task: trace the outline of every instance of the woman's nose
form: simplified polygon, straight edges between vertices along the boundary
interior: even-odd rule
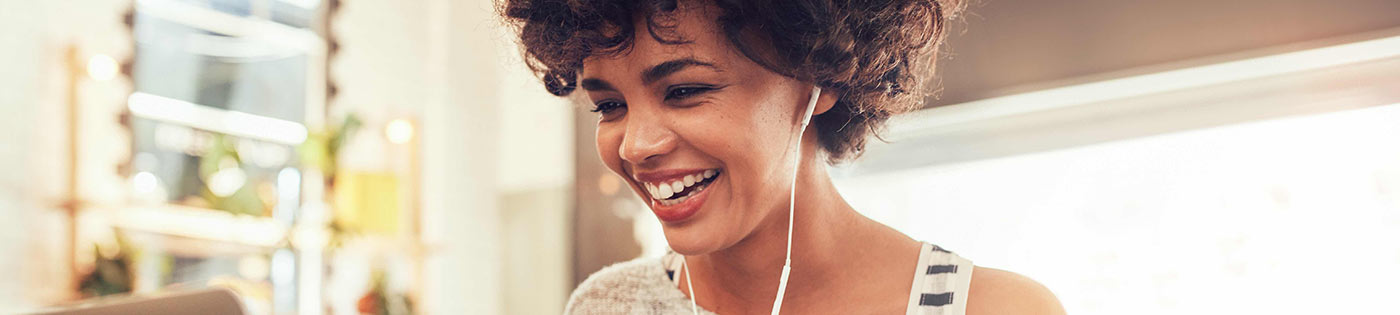
[[[663,116],[643,111],[635,111],[627,118],[627,126],[619,150],[619,154],[621,158],[635,165],[643,165],[650,162],[654,162],[657,158],[673,151],[676,147],[677,137]]]

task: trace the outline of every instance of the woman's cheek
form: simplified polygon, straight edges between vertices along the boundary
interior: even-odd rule
[[[619,153],[622,135],[616,131],[613,127],[606,124],[599,124],[595,132],[596,148],[602,162],[615,173],[623,177],[621,166],[622,162]]]

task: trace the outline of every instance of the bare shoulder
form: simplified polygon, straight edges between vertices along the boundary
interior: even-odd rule
[[[1027,314],[1058,315],[1066,314],[1059,301],[1049,289],[1026,276],[1003,270],[978,266],[973,269],[966,310],[966,314],[978,315]]]

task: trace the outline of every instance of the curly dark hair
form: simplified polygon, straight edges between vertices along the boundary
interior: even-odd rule
[[[867,136],[875,134],[892,115],[922,107],[934,69],[938,44],[943,40],[945,23],[960,10],[960,0],[820,0],[802,1],[714,0],[721,13],[716,21],[731,44],[751,60],[773,72],[817,85],[840,96],[832,109],[813,119],[830,164],[857,158],[863,151]],[[498,14],[518,32],[526,63],[539,76],[550,93],[563,97],[575,90],[584,59],[597,55],[620,54],[631,47],[637,20],[644,19],[648,33],[659,42],[669,44],[686,43],[685,39],[674,34],[674,14],[679,0],[504,0],[497,4]]]

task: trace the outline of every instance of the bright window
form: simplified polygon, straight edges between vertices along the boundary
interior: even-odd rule
[[[1400,314],[1394,299],[1400,292],[1400,188],[1400,95],[1395,92],[1397,61],[1392,60],[1228,84],[1097,105],[1099,110],[1067,114],[1026,114],[1053,117],[1066,129],[1088,124],[1105,127],[1017,141],[1005,140],[1017,133],[1035,133],[995,123],[973,121],[944,129],[1011,128],[1004,131],[945,135],[935,140],[904,139],[919,145],[882,149],[862,167],[879,171],[849,172],[837,182],[844,196],[859,210],[914,237],[946,247],[981,265],[1018,272],[1040,281],[1057,294],[1070,314]],[[1055,141],[1075,144],[1056,148],[953,161],[909,163],[1018,143],[1025,147]],[[1161,130],[1163,125],[1192,127],[1083,144],[1075,140],[1123,130]],[[1249,116],[1265,111],[1293,114],[1195,127],[1228,116]],[[1145,103],[1141,113],[1167,113],[1146,115],[1120,109]],[[1116,122],[1123,119],[1139,119],[1130,125]],[[893,169],[881,165],[919,165]]]

